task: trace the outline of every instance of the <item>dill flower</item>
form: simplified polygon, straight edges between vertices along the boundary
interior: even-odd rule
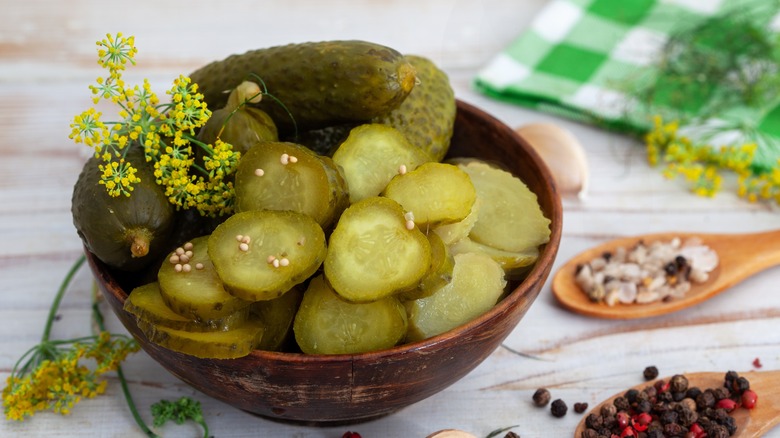
[[[5,415],[8,420],[22,421],[32,416],[39,411],[49,410],[64,415],[69,414],[76,403],[84,399],[92,398],[104,392],[107,382],[100,377],[104,374],[118,369],[120,363],[131,353],[140,349],[135,341],[127,336],[111,334],[103,330],[96,335],[67,340],[50,340],[51,331],[58,307],[72,277],[86,259],[82,256],[73,266],[63,282],[51,307],[42,338],[40,343],[23,354],[14,367],[2,391],[2,398]],[[88,367],[84,362],[88,360],[94,361],[94,366]]]
[[[737,175],[738,186],[737,191],[738,195],[753,203],[759,200],[773,200],[780,203],[780,160],[769,170],[755,165],[757,146],[756,142],[728,145],[715,148],[708,144],[696,142],[679,132],[679,121],[666,122],[659,116],[654,116],[652,127],[644,137],[649,165],[664,165],[663,175],[669,178],[681,177],[688,183],[691,191],[697,195],[711,197],[721,190],[724,173],[729,172]]]
[[[98,64],[108,72],[107,77],[98,77],[95,84],[89,86],[95,104],[104,99],[118,106],[119,121],[102,121],[102,114],[91,108],[73,118],[69,137],[76,142],[94,148],[96,157],[100,158],[101,181],[110,196],[131,196],[134,185],[140,181],[134,168],[125,158],[131,144],[137,144],[143,147],[146,159],[154,168],[156,183],[162,186],[170,202],[180,209],[196,208],[202,215],[219,216],[232,213],[233,187],[224,179],[235,171],[240,155],[230,144],[218,141],[211,145],[195,140],[196,132],[211,118],[211,113],[194,83],[187,77],[180,75],[166,92],[171,102],[162,103],[145,78],[142,85],[129,86],[124,82],[122,74],[128,64],[135,64],[136,49],[134,37],[125,37],[119,33],[114,36],[109,34],[98,43]],[[196,162],[196,149],[203,152],[202,163]]]

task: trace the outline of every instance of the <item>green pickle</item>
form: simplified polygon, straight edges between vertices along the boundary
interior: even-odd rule
[[[333,161],[342,168],[345,177],[349,188],[349,201],[354,203],[366,198],[379,195],[393,177],[397,175],[402,165],[408,171],[415,169],[421,164],[432,161],[431,157],[422,151],[416,148],[396,129],[389,126],[378,124],[364,124],[351,130],[348,137],[338,148],[333,155]]]
[[[532,247],[521,252],[513,252],[497,249],[474,241],[467,237],[462,239],[450,246],[450,251],[455,254],[470,252],[481,252],[490,257],[500,265],[508,277],[515,278],[517,273],[523,272],[529,267],[535,263],[539,255],[539,249],[536,247]]]
[[[452,281],[429,296],[421,299],[406,302],[405,304],[409,317],[409,326],[407,337],[408,341],[419,341],[445,332],[474,319],[488,311],[495,305],[503,293],[506,282],[502,268],[491,258],[481,253],[463,253],[454,256],[455,263]]]
[[[163,326],[173,329],[196,332],[217,331],[226,331],[245,322],[249,314],[247,306],[219,319],[198,320],[180,315],[172,310],[163,300],[158,282],[152,282],[132,290],[124,304],[124,310],[134,315],[136,319],[151,324]]]
[[[372,197],[351,205],[342,215],[330,237],[328,253],[324,263],[324,273],[329,283],[340,296],[349,302],[367,302],[376,300],[417,287],[431,265],[431,247],[426,236],[415,226],[409,227],[402,207],[390,198]]]
[[[454,259],[447,246],[438,234],[430,232],[427,236],[431,249],[431,266],[416,288],[400,293],[399,298],[403,301],[418,299],[429,296],[437,290],[451,281],[454,267]]]
[[[237,212],[259,210],[287,210],[299,212],[311,216],[326,230],[349,204],[347,183],[337,166],[330,158],[317,155],[301,145],[287,142],[265,142],[256,144],[240,160],[235,177],[235,206]]]
[[[550,241],[550,220],[544,216],[536,196],[521,180],[510,173],[478,160],[471,160],[467,162],[461,162],[457,166],[468,173],[481,201],[479,217],[470,232],[469,237],[476,242],[504,251],[515,252],[524,252]]]
[[[440,237],[446,245],[451,245],[467,237],[479,217],[479,207],[481,203],[480,198],[476,198],[474,203],[471,208],[469,214],[462,220],[454,223],[446,224],[441,224],[433,228],[432,231]]]
[[[245,309],[250,303],[234,296],[226,290],[222,281],[215,270],[208,253],[208,236],[201,236],[178,248],[169,255],[168,259],[164,261],[158,272],[158,279],[163,302],[175,312],[183,316],[199,321],[206,321],[224,318],[241,309]]]
[[[476,191],[468,174],[454,165],[445,163],[429,162],[422,165],[410,172],[394,177],[384,190],[383,195],[398,202],[405,210],[413,213],[415,223],[419,226],[425,227],[457,222],[461,221],[467,217],[476,199]]]
[[[281,351],[292,333],[292,324],[303,295],[303,290],[301,286],[296,286],[281,296],[272,300],[260,301],[253,303],[250,307],[251,313],[262,322],[265,328],[265,332],[260,343],[255,348],[268,351]]]
[[[267,113],[244,102],[252,97],[260,90],[256,84],[249,82],[244,82],[231,92],[228,101],[224,107],[213,111],[211,116],[198,133],[198,140],[207,144],[212,144],[219,139],[233,146],[233,150],[244,153],[257,143],[263,141],[278,141],[278,134],[276,125]]]
[[[404,56],[415,69],[418,82],[409,95],[399,106],[388,113],[372,120],[375,123],[383,123],[396,128],[404,134],[413,145],[424,151],[436,161],[441,161],[445,156],[449,148],[454,128],[456,112],[456,104],[455,93],[445,72],[438,68],[433,61],[424,57],[413,55]]]
[[[294,333],[297,344],[305,354],[356,354],[390,348],[399,343],[405,335],[407,328],[407,319],[404,307],[396,297],[388,297],[368,303],[350,303],[342,300],[331,288],[321,275],[312,279],[303,297],[301,305],[294,322]]]
[[[398,52],[388,47],[369,42],[352,40],[299,43],[260,49],[230,56],[223,60],[213,62],[192,73],[189,77],[197,84],[209,107],[218,108],[223,106],[228,96],[223,91],[235,88],[243,81],[255,76],[262,80],[270,93],[277,99],[264,98],[257,106],[269,114],[282,131],[291,131],[332,125],[353,121],[366,121],[395,109],[409,94],[416,84],[415,68]]]
[[[231,294],[248,301],[259,301],[277,298],[315,273],[324,260],[327,250],[325,234],[317,222],[309,216],[301,213],[290,211],[261,210],[236,213],[216,228],[208,239],[208,253],[214,264],[217,273]]]
[[[150,341],[165,348],[182,353],[200,358],[225,359],[231,359],[246,356],[260,343],[265,329],[261,322],[251,319],[242,324],[227,331],[203,332],[197,332],[178,330],[163,326],[149,323],[142,320],[138,321],[138,327]]]

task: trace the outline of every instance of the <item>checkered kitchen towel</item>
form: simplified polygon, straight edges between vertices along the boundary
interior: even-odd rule
[[[650,115],[660,114],[671,120],[685,114],[694,114],[706,105],[713,94],[706,90],[686,95],[682,104],[672,99],[675,92],[657,93],[651,107],[632,98],[632,88],[643,81],[659,81],[656,65],[660,54],[673,32],[693,26],[717,15],[739,13],[748,8],[757,12],[752,15],[764,29],[780,30],[780,19],[777,15],[779,1],[773,0],[551,0],[527,30],[491,61],[476,77],[475,85],[478,90],[493,97],[588,122],[641,133],[651,127]],[[757,114],[750,113],[756,109],[742,108],[736,117],[760,118],[760,129],[780,137],[780,105],[775,102]]]

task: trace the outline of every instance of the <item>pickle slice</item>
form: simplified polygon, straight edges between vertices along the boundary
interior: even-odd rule
[[[309,215],[291,211],[261,210],[236,213],[217,227],[208,240],[208,252],[214,264],[216,271],[230,293],[247,301],[269,300],[280,296],[312,275],[322,263],[327,252],[325,235],[321,227]]]
[[[548,242],[550,234],[550,220],[544,216],[535,195],[521,180],[510,173],[477,160],[457,165],[469,174],[481,201],[479,217],[470,232],[469,237],[475,241],[504,251],[521,252]]]
[[[474,241],[469,238],[464,238],[450,246],[450,251],[454,254],[473,252],[480,252],[486,254],[498,263],[509,277],[519,270],[524,270],[535,263],[539,255],[539,251],[537,247],[533,247],[521,252],[513,252],[497,249]]]
[[[413,213],[415,223],[420,226],[459,222],[467,217],[476,199],[476,190],[470,179],[469,175],[455,165],[435,162],[429,162],[421,165],[413,171],[394,177],[385,188],[383,195],[398,202],[405,210]]]
[[[396,297],[388,297],[369,303],[348,303],[340,298],[320,275],[312,279],[303,297],[301,305],[294,322],[294,335],[300,349],[306,354],[354,354],[384,349],[392,347],[402,340],[407,330],[407,319],[405,309]]]
[[[226,290],[211,261],[208,254],[208,236],[201,236],[190,241],[170,254],[168,259],[162,265],[158,272],[158,279],[162,300],[173,311],[185,317],[201,322],[228,317],[240,309],[247,307],[250,303],[234,296]]]
[[[248,308],[242,308],[222,318],[197,321],[191,318],[185,317],[175,312],[167,306],[162,298],[158,281],[134,288],[124,303],[124,309],[135,316],[137,320],[142,320],[148,323],[163,326],[174,329],[196,332],[217,331],[226,331],[246,321],[248,314]]]
[[[270,300],[254,302],[251,306],[251,313],[259,319],[263,324],[265,328],[265,332],[260,343],[255,348],[270,351],[281,351],[292,332],[292,327],[293,321],[300,304],[303,294],[303,290],[301,286],[295,286],[280,297]]]
[[[399,297],[402,301],[418,299],[428,296],[451,281],[454,267],[454,260],[448,248],[440,237],[434,232],[426,234],[431,248],[431,265],[428,271],[415,289],[399,293]]]
[[[427,237],[415,226],[408,228],[402,207],[396,202],[388,198],[378,197],[370,197],[350,206],[341,216],[330,238],[328,251],[324,264],[324,274],[338,295],[351,302],[370,302],[406,290],[416,287],[428,270],[431,262],[431,249]]]
[[[248,355],[260,341],[264,332],[263,324],[255,320],[248,320],[239,326],[227,331],[207,332],[194,332],[174,329],[140,320],[137,324],[139,328],[150,341],[165,348],[200,358],[229,359],[236,358]]]
[[[254,146],[241,158],[236,172],[235,183],[236,211],[269,210],[288,210],[307,214],[313,218],[326,230],[347,206],[349,202],[346,181],[331,158],[317,155],[304,146],[286,142],[259,142]]]
[[[439,235],[445,244],[446,245],[451,245],[467,237],[479,217],[479,208],[481,201],[479,197],[477,197],[468,215],[460,221],[448,224],[442,224],[435,226],[432,230],[435,234]]]
[[[347,138],[338,148],[333,155],[334,162],[341,167],[348,184],[350,202],[354,203],[366,198],[379,195],[393,177],[398,174],[401,166],[405,166],[407,171],[411,171],[423,163],[433,160],[423,151],[411,144],[401,132],[391,126],[379,124],[365,124],[353,128]]]
[[[501,296],[506,283],[503,270],[494,260],[482,253],[463,253],[454,256],[455,262],[452,281],[428,297],[406,302],[405,306],[409,316],[409,329],[407,335],[408,341],[416,341],[428,338],[445,332],[478,317],[492,308]]]

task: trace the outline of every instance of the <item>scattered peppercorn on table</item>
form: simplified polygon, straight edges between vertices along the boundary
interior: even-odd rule
[[[294,42],[348,39],[372,41],[434,60],[449,76],[457,97],[481,108],[513,127],[539,122],[554,123],[571,131],[585,147],[591,176],[587,198],[564,197],[564,233],[554,270],[571,257],[607,239],[638,234],[674,231],[713,233],[762,231],[780,227],[780,210],[776,206],[748,203],[727,190],[713,199],[693,196],[681,182],[667,180],[647,165],[643,146],[637,140],[487,98],[471,88],[476,73],[528,26],[548,0],[460,2],[434,0],[423,3],[411,1],[321,2],[290,0],[260,7],[248,0],[194,6],[186,2],[137,1],[122,8],[123,21],[98,0],[69,3],[33,1],[2,5],[0,17],[0,200],[0,291],[0,381],[5,383],[20,356],[39,341],[57,286],[83,250],[70,213],[72,187],[91,150],[67,139],[71,118],[92,104],[87,86],[100,73],[94,63],[94,42],[108,32],[134,35],[141,50],[130,73],[133,84],[147,77],[153,89],[164,90],[172,79],[233,53]],[[601,320],[570,313],[557,305],[547,284],[522,321],[500,348],[470,374],[443,392],[391,415],[363,423],[323,427],[273,422],[235,409],[188,387],[142,352],[130,355],[122,367],[134,400],[146,424],[152,424],[151,404],[187,396],[199,401],[211,434],[221,437],[246,436],[336,438],[351,430],[363,437],[425,437],[440,429],[460,429],[481,437],[504,427],[523,437],[570,437],[583,416],[574,405],[586,402],[592,407],[614,394],[644,381],[643,370],[654,365],[662,377],[697,371],[738,372],[780,369],[780,296],[777,292],[780,270],[773,267],[694,308],[661,317],[625,321]],[[67,417],[43,411],[23,422],[0,420],[0,436],[143,436],[128,409],[115,373],[109,373],[105,394],[76,404]],[[76,338],[90,333],[92,277],[86,268],[75,274],[52,328],[52,339]],[[179,426],[171,422],[153,430],[165,437],[192,437],[202,433],[193,421]],[[538,408],[533,397],[538,388],[548,389],[550,402],[560,400],[570,408],[561,416],[561,402]],[[109,330],[126,333],[114,315],[103,305]],[[756,387],[759,405],[764,388]],[[780,429],[766,435],[780,437]]]

